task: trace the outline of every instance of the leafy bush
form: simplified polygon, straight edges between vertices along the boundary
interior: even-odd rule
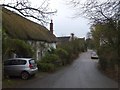
[[[18,39],[14,39],[13,41],[14,45],[14,48],[17,55],[24,57],[32,57],[34,53],[34,52],[31,46],[23,41]]]
[[[50,63],[45,63],[37,62],[39,72],[40,71],[47,72],[51,72],[55,71],[55,65]]]
[[[55,63],[58,61],[59,61],[59,56],[55,54],[47,54],[42,58],[41,62],[44,63],[50,63],[54,64]]]
[[[2,42],[3,48],[2,53],[3,51],[3,58],[7,58],[6,57],[10,58],[12,56],[10,56],[12,52],[16,53],[18,57],[32,57],[34,53],[34,51],[30,45],[23,40],[15,39],[11,39],[11,38],[6,35],[8,34],[4,34],[7,36],[4,36]]]
[[[59,57],[63,66],[64,65],[67,63],[68,56],[68,52],[65,50],[61,48],[57,48],[55,51],[55,55],[56,53]]]
[[[100,60],[99,61],[100,65],[103,70],[106,70],[108,68],[113,68],[114,70],[114,67],[117,63],[118,65],[118,55],[115,49],[111,47],[104,45],[105,46],[101,46],[98,51],[99,53]]]
[[[85,43],[84,42],[77,39],[74,40],[69,42],[67,42],[63,44],[58,45],[58,47],[64,49],[68,54],[67,61],[65,62],[70,63],[73,61],[73,60],[77,58],[80,52],[85,51],[83,50],[85,47]]]

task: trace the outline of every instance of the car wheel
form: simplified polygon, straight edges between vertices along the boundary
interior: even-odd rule
[[[22,72],[21,74],[21,78],[25,80],[27,80],[29,77],[30,76],[28,72]]]

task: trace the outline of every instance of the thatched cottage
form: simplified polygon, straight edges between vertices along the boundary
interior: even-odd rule
[[[36,48],[36,59],[38,60],[43,56],[44,52],[46,52],[49,48],[50,50],[50,47],[56,48],[56,37],[53,33],[53,24],[51,20],[50,27],[51,30],[49,30],[45,27],[39,24],[25,18],[18,14],[13,11],[11,11],[5,8],[2,8],[2,27],[10,37],[14,39],[15,38],[19,39],[24,40],[27,42],[32,46]],[[44,50],[40,50],[42,49],[41,46],[43,44],[45,45],[45,49]]]

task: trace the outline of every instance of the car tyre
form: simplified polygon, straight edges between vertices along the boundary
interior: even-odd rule
[[[27,80],[30,76],[28,72],[25,71],[21,73],[21,78],[25,80]]]

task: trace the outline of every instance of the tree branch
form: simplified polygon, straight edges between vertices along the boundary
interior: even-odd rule
[[[43,25],[49,23],[47,22],[49,19],[48,15],[49,16],[50,15],[54,15],[54,13],[58,12],[56,11],[50,11],[50,12],[47,10],[46,10],[48,6],[47,6],[43,8],[42,5],[47,1],[45,0],[44,1],[39,8],[35,8],[30,5],[28,1],[28,0],[27,1],[23,0],[18,1],[20,0],[16,0],[16,3],[2,4],[0,6],[5,7],[7,7],[13,9],[17,11],[22,15],[26,17],[30,17],[35,19],[39,21],[40,21],[41,25],[42,23]],[[13,4],[15,5],[12,5]]]

